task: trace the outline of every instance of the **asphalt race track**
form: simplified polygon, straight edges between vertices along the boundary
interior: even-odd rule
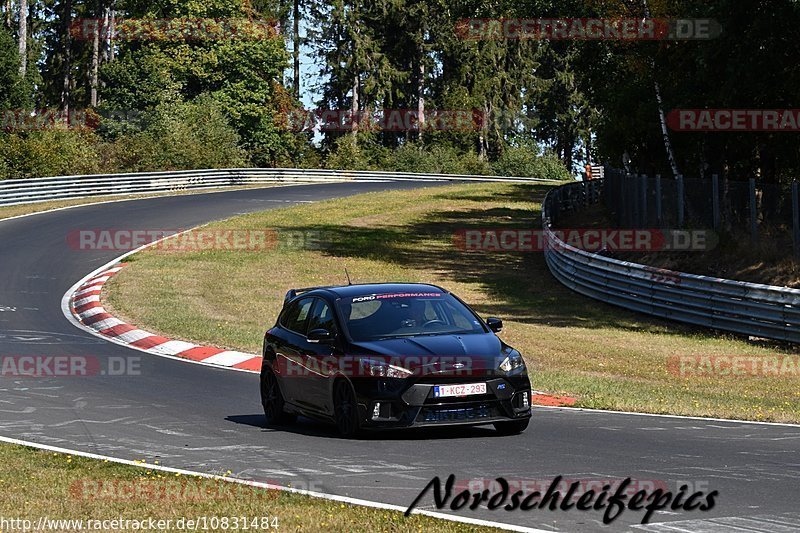
[[[710,512],[657,512],[646,527],[639,524],[644,512],[626,510],[610,527],[601,524],[602,511],[549,511],[459,510],[459,515],[548,530],[569,531],[800,531],[800,427],[643,416],[558,409],[536,409],[529,429],[521,436],[497,437],[491,428],[449,429],[421,432],[380,434],[356,441],[337,439],[333,429],[304,419],[290,430],[263,429],[257,375],[207,367],[145,354],[103,341],[75,327],[61,314],[61,297],[79,279],[121,253],[73,251],[65,242],[69,230],[108,228],[143,229],[189,227],[233,215],[368,191],[422,186],[409,182],[307,185],[147,199],[81,207],[0,222],[0,356],[76,355],[140,360],[141,375],[37,378],[0,377],[0,435],[127,459],[157,459],[165,466],[215,473],[233,472],[237,476],[407,507],[432,477],[454,474],[458,480],[506,478],[509,482],[546,483],[559,474],[570,480],[613,480],[630,477],[675,490],[684,482],[701,491],[719,490],[716,507]],[[435,509],[430,493],[419,507]],[[266,327],[275,317],[264,317]]]

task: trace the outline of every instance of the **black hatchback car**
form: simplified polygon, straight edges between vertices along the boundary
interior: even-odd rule
[[[531,387],[524,361],[519,352],[502,342],[495,334],[502,329],[502,320],[495,318],[482,319],[460,299],[438,286],[423,284],[365,284],[290,290],[276,324],[265,334],[261,375],[261,397],[268,425],[285,425],[293,422],[298,414],[336,424],[341,435],[351,437],[368,428],[376,429],[427,426],[493,424],[501,434],[515,434],[526,430],[531,414]]]

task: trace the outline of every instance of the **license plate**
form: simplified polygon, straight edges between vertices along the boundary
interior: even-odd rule
[[[486,394],[487,390],[487,386],[486,383],[473,383],[471,384],[443,385],[439,386],[434,386],[434,397],[458,397],[465,396]]]

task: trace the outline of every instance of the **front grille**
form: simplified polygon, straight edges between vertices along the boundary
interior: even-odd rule
[[[431,424],[440,423],[467,422],[479,421],[483,419],[487,420],[498,417],[502,415],[497,405],[489,402],[478,402],[472,401],[455,407],[451,405],[426,406],[421,409],[416,419],[417,423]]]

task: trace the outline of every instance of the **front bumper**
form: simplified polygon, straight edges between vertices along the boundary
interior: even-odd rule
[[[405,380],[395,379],[362,378],[353,380],[363,427],[372,428],[391,428],[452,425],[480,425],[531,417],[531,387],[529,379],[525,373],[511,376],[462,379],[458,380],[429,378],[422,382],[409,383]],[[482,395],[440,398],[434,397],[434,386],[475,382],[487,382],[487,393]]]

